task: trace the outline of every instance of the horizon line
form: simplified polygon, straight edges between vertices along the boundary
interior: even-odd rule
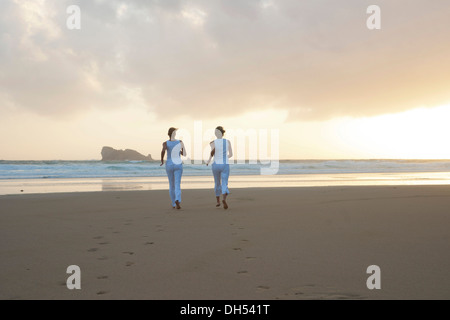
[[[382,161],[398,160],[421,161],[450,161],[450,159],[444,158],[286,158],[284,159],[278,159],[278,161],[377,161],[384,160]],[[157,159],[147,160],[112,160],[104,161],[101,159],[0,159],[0,161],[39,161],[88,161],[111,162],[125,162],[129,161],[152,162],[161,162]],[[232,161],[258,161],[256,162],[265,161],[276,161],[276,159],[235,159]],[[187,161],[198,161],[201,159],[187,159]],[[201,161],[206,162],[202,159]]]

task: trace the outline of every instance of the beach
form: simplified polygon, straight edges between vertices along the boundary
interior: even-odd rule
[[[322,187],[232,188],[229,200],[230,209],[216,208],[212,189],[183,189],[182,210],[171,209],[167,190],[150,190],[43,193],[39,194],[13,194],[0,196],[0,299],[268,299],[450,299],[450,232],[450,185],[418,185],[338,186]],[[66,287],[67,269],[72,264],[81,268],[81,290],[70,290]],[[379,265],[381,272],[381,290],[369,290],[366,285],[370,265]]]
[[[450,1],[413,1],[380,1],[383,5],[360,1],[138,1],[20,1],[0,1],[0,300],[152,300],[167,318],[188,315],[213,316],[202,300],[228,318],[225,306],[253,300],[272,302],[278,300],[368,300],[435,299],[450,300],[450,94]],[[299,307],[280,308],[273,303],[269,317],[286,318],[307,313]],[[240,315],[254,314],[246,308]]]

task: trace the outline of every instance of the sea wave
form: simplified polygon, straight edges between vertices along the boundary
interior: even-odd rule
[[[62,161],[58,160],[46,161],[12,161],[0,160],[0,179],[33,179],[66,178],[96,178],[119,177],[158,177],[166,175],[164,167],[157,161],[142,161],[104,162],[95,160],[81,161]],[[364,173],[391,173],[414,172],[450,172],[450,160],[377,160],[283,160],[278,163],[278,175],[300,174]],[[259,175],[262,167],[269,167],[260,163],[247,163],[231,163],[231,170],[233,175]],[[211,175],[211,167],[201,164],[197,164],[187,161],[184,165],[184,175],[193,176]]]

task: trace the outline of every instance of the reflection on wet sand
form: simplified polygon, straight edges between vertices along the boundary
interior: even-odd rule
[[[125,191],[140,190],[144,190],[144,186],[142,184],[134,183],[124,183],[120,181],[108,181],[102,180],[101,187],[102,187],[101,191]],[[145,190],[151,190],[152,188],[151,184],[149,184]]]
[[[427,173],[383,173],[317,174],[281,175],[263,176],[259,175],[231,176],[230,181],[230,188],[271,187],[300,187],[323,186],[350,186],[381,185],[450,185],[450,172]],[[15,194],[46,193],[112,191],[134,191],[163,190],[168,189],[168,182],[166,177],[148,177],[136,178],[125,178],[55,179],[18,179],[0,180],[0,195]],[[212,176],[182,176],[182,189],[213,189],[214,183]]]

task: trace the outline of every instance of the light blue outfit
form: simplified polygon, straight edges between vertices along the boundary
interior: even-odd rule
[[[214,142],[215,152],[214,157],[214,161],[212,165],[212,169],[214,177],[215,185],[215,190],[216,198],[222,194],[229,194],[228,185],[228,181],[230,172],[230,168],[228,158],[228,140],[224,139],[215,139]]]
[[[169,182],[169,189],[170,197],[172,202],[172,206],[175,207],[177,201],[181,202],[181,177],[183,172],[183,168],[182,161],[180,156],[181,150],[181,144],[179,140],[172,141],[168,140],[166,143],[167,147],[167,159],[165,167]]]

